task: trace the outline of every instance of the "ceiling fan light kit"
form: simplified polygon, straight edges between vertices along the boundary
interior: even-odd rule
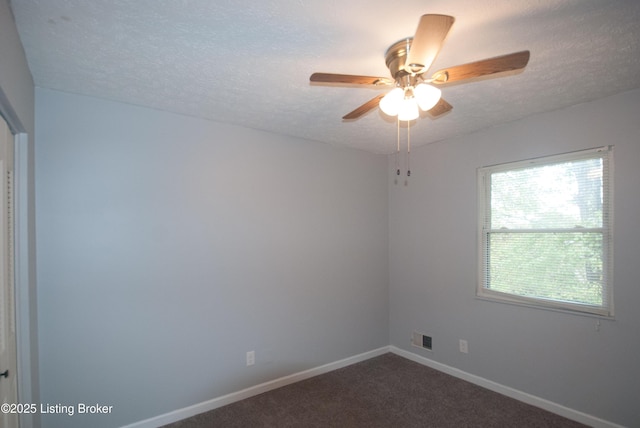
[[[405,96],[403,88],[395,88],[386,94],[380,101],[379,105],[381,110],[386,114],[392,116],[398,115],[401,106]]]
[[[390,116],[398,116],[399,120],[404,121],[409,121],[419,118],[419,113],[418,108],[423,111],[428,111],[436,105],[441,97],[441,90],[425,83],[421,83],[414,87],[395,88],[384,96],[380,101],[379,105],[382,112]]]
[[[419,118],[419,113],[418,106],[415,100],[411,97],[405,97],[402,101],[398,114],[398,119],[402,121],[409,121]]]
[[[428,111],[432,108],[437,104],[441,97],[441,90],[431,85],[425,83],[421,83],[413,89],[414,96],[421,110]]]

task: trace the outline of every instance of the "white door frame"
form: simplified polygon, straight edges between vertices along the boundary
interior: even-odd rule
[[[28,135],[25,133],[15,134],[14,161],[14,187],[15,195],[14,204],[15,276],[15,283],[17,346],[18,396],[20,403],[39,403],[39,391],[32,391],[33,380],[32,376],[33,370],[37,370],[38,361],[37,350],[37,334],[32,333],[37,331],[37,319],[35,299],[36,295],[34,275],[31,271],[30,256],[30,247],[35,244],[29,242],[29,219],[28,215],[29,183]],[[22,414],[20,418],[20,428],[31,428],[39,426],[39,415]]]
[[[0,291],[2,294],[1,311],[2,324],[0,334],[2,338],[0,346],[0,369],[5,379],[0,379],[0,393],[3,405],[15,403],[19,403],[17,391],[18,387],[17,354],[17,337],[15,308],[14,255],[14,249],[13,230],[14,226],[13,193],[13,167],[15,138],[3,117],[0,123],[0,183],[2,187],[0,194],[0,230],[0,274],[2,283]],[[19,422],[19,412],[3,412],[0,425],[14,428],[18,428]]]
[[[35,403],[39,406],[39,391],[34,389],[34,374],[37,382],[38,359],[37,350],[37,325],[35,275],[35,262],[31,261],[31,254],[35,249],[35,239],[30,232],[29,215],[30,197],[34,197],[34,189],[30,169],[29,137],[6,97],[0,89],[0,112],[14,135],[14,223],[15,248],[14,270],[15,278],[15,306],[17,353],[18,399],[20,403]],[[19,420],[20,428],[32,428],[40,426],[40,414],[21,414]]]

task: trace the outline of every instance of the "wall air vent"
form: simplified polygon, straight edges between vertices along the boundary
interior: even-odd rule
[[[412,335],[411,342],[412,345],[418,347],[429,350],[432,350],[432,337],[418,332],[414,331]]]

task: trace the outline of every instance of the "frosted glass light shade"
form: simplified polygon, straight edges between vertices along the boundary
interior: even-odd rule
[[[416,102],[415,98],[405,98],[402,102],[398,115],[398,119],[402,121],[408,121],[413,120],[418,118],[419,116],[418,104]]]
[[[422,84],[417,85],[413,90],[414,95],[421,110],[426,111],[430,110],[432,108],[437,104],[441,97],[441,90],[435,87],[424,83],[420,83]]]
[[[390,116],[394,116],[398,115],[404,99],[404,90],[400,88],[394,88],[381,99],[379,105],[382,111],[386,114]]]

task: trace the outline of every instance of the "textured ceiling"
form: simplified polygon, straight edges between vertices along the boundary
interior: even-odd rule
[[[415,147],[545,111],[552,110],[640,87],[640,2],[591,0],[406,0],[398,2],[368,0],[10,0],[11,5],[36,86],[119,101],[379,153],[390,153],[396,149],[396,123],[376,109],[356,121],[346,122],[340,118],[378,93],[383,89],[310,85],[309,76],[313,71],[388,76],[383,55],[389,45],[414,33],[422,13],[452,14],[456,19],[432,70],[527,49],[531,51],[530,63],[522,73],[443,87],[443,97],[454,106],[452,111],[436,119],[422,117],[411,126],[411,142]]]

